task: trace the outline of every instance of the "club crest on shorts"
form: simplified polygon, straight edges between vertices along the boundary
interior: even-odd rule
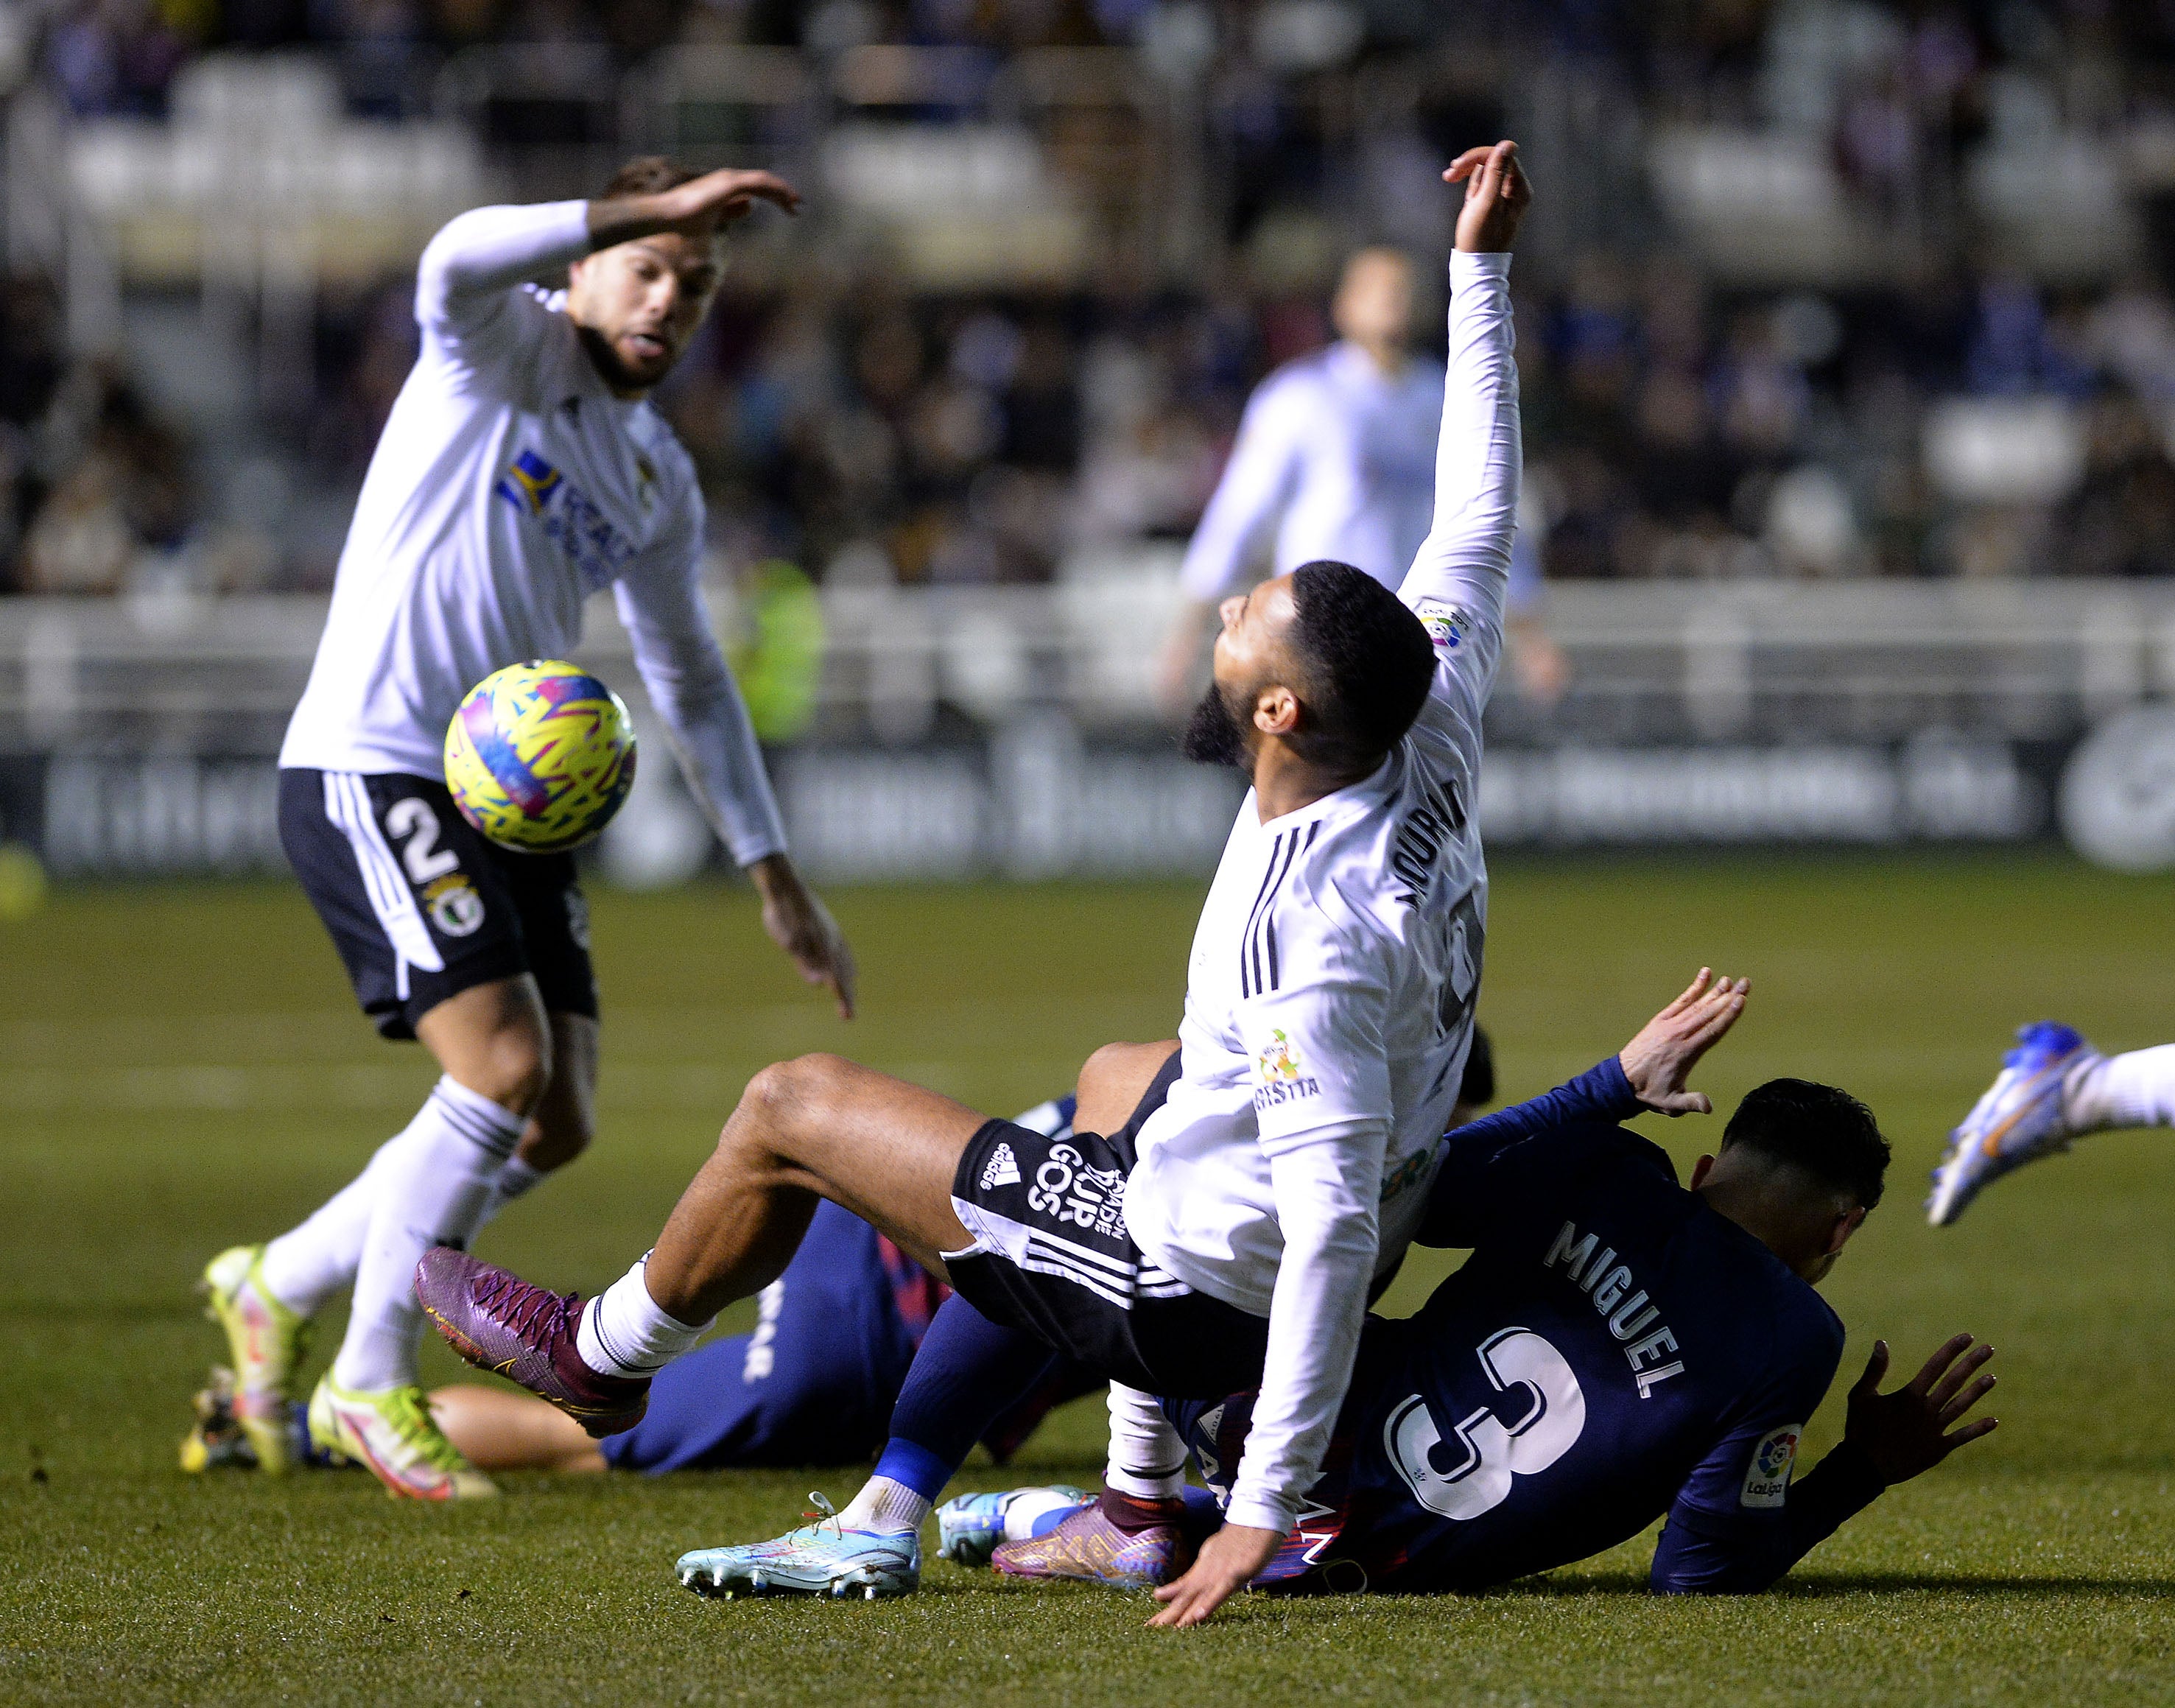
[[[455,872],[436,880],[423,890],[423,897],[432,922],[442,934],[457,938],[471,935],[483,925],[486,909],[482,897],[464,876]]]
[[[1426,597],[1419,601],[1415,610],[1439,655],[1445,658],[1459,650],[1471,628],[1472,620],[1468,612],[1446,600]]]
[[[1790,1424],[1770,1432],[1755,1445],[1742,1488],[1740,1504],[1748,1508],[1778,1508],[1785,1504],[1788,1483],[1804,1426]]]

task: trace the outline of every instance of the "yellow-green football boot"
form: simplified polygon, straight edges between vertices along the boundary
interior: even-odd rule
[[[475,1469],[435,1423],[420,1385],[410,1385],[377,1391],[360,1391],[340,1387],[328,1371],[312,1394],[308,1410],[309,1435],[317,1446],[358,1462],[373,1472],[393,1497],[441,1501],[492,1497],[500,1491],[490,1478]]]
[[[208,1299],[206,1315],[223,1326],[228,1341],[233,1371],[233,1415],[266,1475],[283,1474],[290,1467],[289,1384],[305,1350],[309,1320],[280,1303],[263,1283],[261,1271],[263,1245],[231,1247],[211,1260],[198,1286]]]

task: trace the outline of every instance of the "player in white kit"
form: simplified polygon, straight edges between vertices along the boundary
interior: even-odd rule
[[[1281,366],[1250,397],[1230,456],[1190,541],[1180,572],[1180,608],[1156,666],[1157,696],[1174,714],[1191,703],[1202,647],[1223,600],[1250,585],[1264,549],[1273,575],[1325,558],[1352,564],[1392,588],[1401,584],[1434,520],[1435,447],[1445,391],[1442,369],[1410,354],[1415,287],[1412,262],[1397,249],[1368,247],[1348,260],[1330,308],[1337,342]],[[1505,622],[1521,681],[1527,691],[1552,702],[1567,681],[1568,665],[1541,621],[1543,595],[1536,529],[1526,518],[1513,545]]]
[[[1212,686],[1188,735],[1191,753],[1243,765],[1252,778],[1196,930],[1178,1056],[1124,1127],[1055,1139],[833,1057],[810,1056],[758,1074],[648,1256],[592,1303],[551,1293],[450,1249],[424,1256],[417,1294],[457,1352],[549,1397],[603,1435],[641,1416],[651,1373],[692,1345],[718,1309],[772,1280],[792,1255],[820,1197],[855,1211],[952,1286],[990,1332],[1059,1352],[1142,1391],[1209,1396],[1260,1389],[1226,1526],[1167,1597],[1162,1623],[1195,1624],[1252,1576],[1277,1545],[1315,1475],[1347,1385],[1370,1293],[1391,1272],[1416,1228],[1470,1046],[1486,916],[1486,881],[1474,809],[1484,710],[1496,664],[1521,458],[1506,252],[1530,195],[1509,143],[1462,156],[1448,175],[1468,185],[1451,267],[1449,372],[1435,483],[1435,523],[1398,596],[1350,565],[1314,563],[1227,602]],[[948,1467],[928,1454],[919,1472],[880,1472],[835,1526],[681,1560],[691,1587],[903,1593],[919,1581],[919,1527]]]
[[[590,1137],[599,1017],[584,906],[571,857],[513,854],[485,842],[456,812],[442,778],[445,729],[469,688],[501,666],[573,650],[589,595],[610,588],[653,703],[714,827],[761,893],[764,925],[805,976],[851,1013],[854,961],[827,912],[795,876],[751,724],[710,626],[700,585],[704,512],[692,463],[646,395],[670,370],[707,312],[720,273],[722,229],[764,198],[791,211],[795,192],[766,172],[694,173],[654,156],[628,163],[598,200],[477,209],[451,222],[425,251],[415,297],[422,347],[377,446],[342,555],[325,634],[280,753],[282,843],[344,960],[361,1003],[388,1038],[420,1038],[443,1071],[424,1108],[350,1185],[290,1234],[214,1258],[204,1282],[238,1375],[237,1413],[265,1470],[285,1470],[287,1388],[306,1320],[342,1287],[355,1288],[348,1333],[308,1409],[317,1444],[369,1465],[393,1494],[441,1500],[493,1492],[432,1423],[415,1367],[421,1319],[411,1291],[415,1262],[435,1243],[464,1244],[500,1206],[579,1153]],[[534,283],[565,268],[563,293]]]

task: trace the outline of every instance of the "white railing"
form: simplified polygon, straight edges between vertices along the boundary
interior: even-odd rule
[[[1521,740],[1786,741],[1822,735],[1894,740],[1928,727],[2060,740],[2122,705],[2175,690],[2175,583],[2037,581],[2012,583],[1912,583],[1563,584],[1554,590],[1548,624],[1575,666],[1570,693],[1552,711],[1521,699],[1514,686],[1499,696],[1498,715]],[[822,595],[828,639],[818,702],[817,735],[908,745],[929,736],[948,711],[988,727],[1037,710],[1060,710],[1088,731],[1153,724],[1153,661],[1176,599],[1172,554],[1155,549],[1088,565],[1050,587],[920,588],[832,587]],[[19,748],[102,745],[266,749],[299,695],[325,618],[323,598],[280,594],[243,599],[0,599],[0,740]],[[624,634],[605,599],[593,603],[584,659],[640,698]],[[737,621],[729,585],[713,592],[722,631]]]

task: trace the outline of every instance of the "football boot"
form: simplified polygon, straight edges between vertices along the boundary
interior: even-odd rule
[[[2017,1045],[2004,1054],[2001,1072],[1950,1136],[1943,1158],[1932,1174],[1933,1190],[1926,1203],[1928,1222],[1935,1227],[1951,1225],[1988,1184],[2026,1163],[2069,1148],[2075,1135],[2064,1119],[2064,1089],[2075,1073],[2099,1058],[2077,1032],[2064,1024],[2042,1021],[2020,1028]]]

